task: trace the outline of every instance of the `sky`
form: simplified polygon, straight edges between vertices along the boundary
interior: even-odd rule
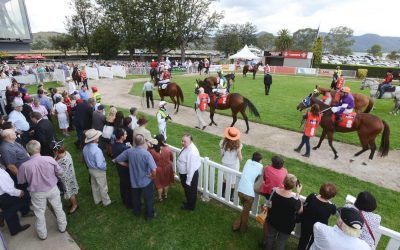
[[[327,32],[333,27],[346,26],[354,30],[354,35],[362,35],[368,33],[372,33],[384,36],[395,36],[400,37],[400,28],[398,28],[398,23],[397,14],[400,8],[400,0],[219,0],[211,5],[211,9],[224,12],[224,18],[222,24],[251,22],[256,25],[259,31],[266,31],[275,34],[281,29],[286,27],[292,33],[301,28],[318,28],[320,25],[320,31]],[[70,15],[72,11],[69,6],[70,0],[25,0],[31,26],[32,32],[49,31],[65,32],[64,24],[66,15]]]

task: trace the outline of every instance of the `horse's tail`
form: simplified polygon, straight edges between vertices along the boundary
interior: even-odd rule
[[[184,97],[183,92],[180,86],[178,85],[177,84],[178,95],[178,99],[179,97],[182,103],[184,102]]]
[[[260,115],[257,109],[252,102],[248,99],[244,97],[243,96],[246,107],[249,107],[250,112],[253,114],[258,118],[260,118]]]
[[[390,134],[390,130],[389,126],[386,121],[382,120],[382,121],[384,125],[384,129],[382,134],[381,143],[379,150],[380,154],[381,152],[381,157],[386,156],[388,155],[390,143],[389,138]]]
[[[369,98],[369,102],[367,107],[364,111],[363,113],[369,113],[372,109],[374,105],[374,102],[372,98],[370,96]]]

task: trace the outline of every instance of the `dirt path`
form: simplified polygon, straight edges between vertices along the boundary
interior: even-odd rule
[[[368,158],[369,150],[351,163],[349,161],[355,153],[361,149],[361,147],[338,142],[333,142],[339,153],[339,159],[333,161],[333,154],[326,140],[322,143],[321,148],[317,151],[313,151],[310,158],[305,158],[292,150],[299,144],[301,138],[301,134],[296,132],[286,130],[258,123],[250,122],[250,134],[243,134],[242,139],[243,143],[267,150],[271,152],[279,154],[321,167],[358,178],[393,190],[400,191],[400,150],[390,151],[389,156],[384,158],[376,157],[373,161],[369,162]],[[125,80],[123,79],[103,79],[96,81],[91,81],[91,84],[96,84],[99,88],[103,96],[103,103],[120,107],[129,108],[133,106],[138,107],[140,111],[151,115],[155,115],[156,109],[141,108],[141,101],[140,97],[134,96],[128,94],[131,88],[134,83],[143,82],[144,79]],[[197,126],[197,120],[195,116],[194,109],[181,106],[180,110],[178,115],[173,115],[173,122],[192,127]],[[219,127],[207,127],[204,132],[220,136],[223,134],[223,129],[231,124],[232,118],[225,116],[216,114],[214,118]],[[237,120],[239,121],[234,125],[242,131],[245,131],[245,124],[243,120]],[[312,138],[311,145],[316,145],[318,138]],[[364,161],[368,163],[367,167],[362,164]],[[168,109],[172,110],[171,104]]]

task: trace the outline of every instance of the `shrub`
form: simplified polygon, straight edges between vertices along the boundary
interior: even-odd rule
[[[395,78],[396,79],[397,79],[399,68],[393,67],[383,67],[375,66],[355,65],[339,65],[342,70],[353,70],[357,71],[359,69],[367,69],[368,73],[367,77],[378,78],[383,78],[386,76],[386,72],[389,70],[393,70]],[[334,64],[320,64],[319,68],[324,69],[335,69],[338,65]]]
[[[361,79],[365,79],[366,78],[368,73],[368,69],[358,69],[357,72],[357,78]]]

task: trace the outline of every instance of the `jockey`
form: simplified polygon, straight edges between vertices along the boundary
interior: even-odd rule
[[[228,82],[225,76],[224,76],[222,71],[218,71],[217,74],[218,74],[219,80],[217,88],[222,89],[227,89],[228,83]]]
[[[354,98],[350,92],[350,88],[348,87],[342,87],[339,93],[341,97],[341,98],[338,104],[335,106],[331,108],[332,112],[335,113],[336,117],[336,121],[341,121],[341,114],[349,114],[353,112],[354,106]]]
[[[167,66],[165,66],[164,69],[163,73],[161,75],[161,80],[159,82],[159,88],[161,88],[163,84],[168,84],[170,82],[171,74],[169,71]]]
[[[158,65],[157,63],[153,58],[150,64],[150,67],[153,69],[157,69]]]
[[[393,77],[392,70],[388,70],[385,78],[383,82],[379,85],[378,90],[379,88],[379,94],[378,98],[382,98],[383,95],[386,90],[392,86],[391,84],[392,82]]]

